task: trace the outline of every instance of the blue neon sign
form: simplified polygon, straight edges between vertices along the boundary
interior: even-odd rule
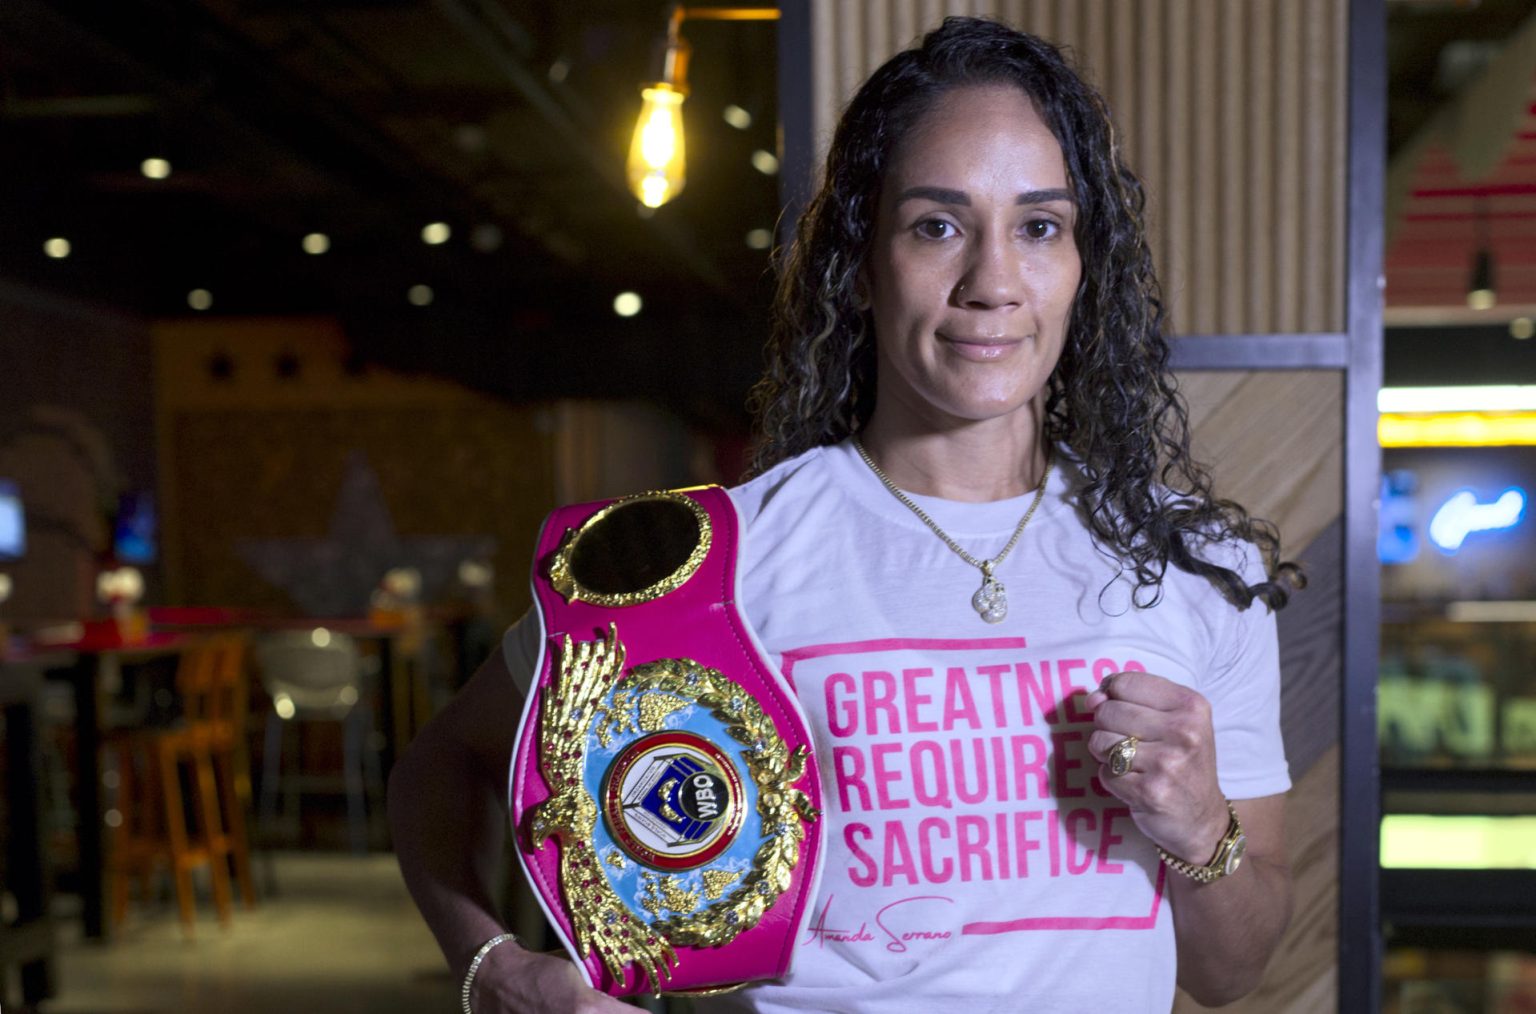
[[[1496,500],[1482,504],[1472,490],[1464,489],[1454,494],[1435,512],[1429,527],[1429,539],[1446,554],[1453,554],[1459,550],[1468,536],[1476,532],[1511,529],[1523,518],[1527,499],[1525,491],[1517,487],[1510,487],[1502,492]]]

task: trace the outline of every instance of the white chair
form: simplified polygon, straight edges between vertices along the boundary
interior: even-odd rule
[[[291,829],[290,841],[298,837],[300,792],[346,792],[351,847],[357,852],[366,852],[369,838],[369,796],[378,806],[383,798],[383,784],[379,755],[374,740],[373,711],[365,685],[362,660],[355,641],[349,636],[320,628],[310,631],[287,631],[264,635],[255,646],[262,682],[274,704],[266,723],[260,815],[264,836],[278,819],[278,797],[280,785],[284,796],[283,823]],[[283,756],[288,742],[299,737],[287,731],[301,722],[337,722],[343,729],[343,763],[341,773],[284,772]],[[285,766],[300,767],[301,755]]]

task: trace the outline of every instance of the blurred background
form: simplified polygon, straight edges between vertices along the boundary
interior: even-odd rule
[[[643,84],[662,77],[669,6],[643,0],[139,0],[7,0],[0,8],[0,680],[6,706],[0,924],[0,1006],[61,1012],[457,1010],[457,987],[403,892],[382,818],[382,788],[392,762],[529,605],[530,550],[541,519],[555,505],[652,488],[738,480],[750,454],[747,392],[761,369],[773,283],[770,259],[804,197],[832,112],[870,64],[969,3],[827,0],[782,4],[788,22],[689,19],[686,186],[651,208],[625,178]],[[1536,0],[1393,0],[1372,5],[1386,20],[1385,317],[1382,402],[1380,734],[1384,1010],[1426,1012],[1536,1010],[1536,812],[1536,554],[1525,505],[1536,471]],[[1343,27],[1345,2],[1067,0],[1013,5],[1039,14],[1019,25],[1074,42],[1106,89],[1150,178],[1225,172],[1217,139],[1183,156],[1159,138],[1187,113],[1136,98],[1131,42],[1157,47],[1175,67],[1189,48],[1218,53],[1275,117],[1277,142],[1247,149],[1283,197],[1256,199],[1276,225],[1323,241],[1289,251],[1327,273],[1321,286],[1276,260],[1274,287],[1226,313],[1244,281],[1218,283],[1226,235],[1207,234],[1152,189],[1177,330],[1193,335],[1344,330],[1344,44],[1314,50],[1318,25]],[[1253,388],[1189,381],[1198,419],[1253,410]],[[1280,985],[1246,1009],[1321,1011],[1332,997]],[[505,903],[524,936],[540,935],[537,910],[509,875]],[[1338,480],[1337,432],[1295,452]],[[1256,24],[1295,44],[1260,58]],[[1270,98],[1296,77],[1317,106]],[[1308,498],[1306,485],[1284,492],[1277,514]],[[1294,150],[1326,155],[1291,174]],[[1337,390],[1320,402],[1337,428]]]

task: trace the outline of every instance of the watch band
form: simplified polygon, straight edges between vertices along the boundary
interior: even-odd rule
[[[1212,859],[1206,865],[1196,865],[1171,854],[1159,845],[1156,850],[1162,862],[1175,871],[1201,884],[1211,883],[1233,872],[1242,858],[1241,851],[1233,859],[1233,854],[1246,839],[1238,814],[1229,799],[1226,804],[1229,815],[1229,824],[1226,832],[1218,844]]]

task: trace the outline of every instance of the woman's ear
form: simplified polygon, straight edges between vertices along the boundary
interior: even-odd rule
[[[871,300],[864,269],[861,269],[855,277],[854,286],[854,307],[861,312],[869,310],[871,305]]]

